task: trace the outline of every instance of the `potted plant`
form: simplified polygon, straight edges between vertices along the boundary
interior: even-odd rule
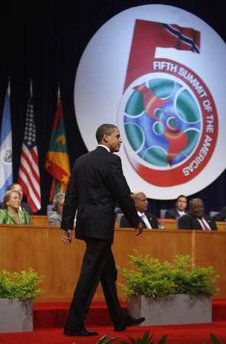
[[[111,344],[115,342],[122,344],[130,344],[128,343],[135,344],[166,344],[167,335],[163,335],[159,340],[154,340],[154,336],[150,334],[150,332],[149,331],[145,331],[143,335],[143,337],[136,338],[136,339],[130,336],[129,337],[129,341],[120,341],[119,338],[115,337],[110,338],[108,334],[107,334],[100,338],[96,344]]]
[[[33,318],[32,301],[44,292],[37,287],[43,281],[43,276],[39,275],[36,271],[31,268],[20,272],[9,272],[5,270],[0,270],[0,310],[1,308],[0,317],[0,332],[14,332],[33,331]]]
[[[145,331],[143,335],[143,337],[134,338],[130,336],[129,337],[129,341],[120,341],[119,338],[115,337],[110,338],[108,334],[107,334],[100,338],[96,344],[108,344],[117,343],[115,342],[122,344],[167,344],[167,335],[163,335],[159,340],[154,340],[153,335],[151,335],[149,331]],[[217,337],[212,333],[210,333],[210,335],[211,343],[216,344],[220,344],[220,343]],[[206,342],[206,341],[201,344],[207,344],[210,342]]]
[[[137,268],[132,270],[124,268],[118,268],[125,279],[124,289],[125,295],[128,301],[128,308],[132,316],[137,317],[144,316],[147,320],[141,324],[144,325],[177,324],[196,323],[207,323],[212,321],[212,307],[211,296],[217,292],[216,281],[218,277],[211,266],[201,267],[192,265],[191,257],[187,255],[180,255],[176,256],[173,263],[166,261],[161,261],[148,255],[143,256],[137,252],[133,255],[129,256],[131,263]]]

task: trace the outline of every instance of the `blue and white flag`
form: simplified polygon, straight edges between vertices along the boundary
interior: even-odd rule
[[[8,185],[12,184],[13,180],[12,169],[12,135],[11,124],[10,103],[8,93],[9,92],[6,92],[2,119],[0,135],[0,201],[2,201],[4,197],[4,195],[7,189]]]

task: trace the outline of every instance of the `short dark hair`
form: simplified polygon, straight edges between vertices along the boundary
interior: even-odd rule
[[[181,198],[185,198],[187,201],[187,196],[186,196],[182,194],[180,195],[176,198],[176,202]]]
[[[117,128],[118,127],[112,124],[104,124],[100,125],[97,129],[96,134],[96,139],[99,144],[102,140],[105,134],[110,135],[113,131],[113,130]]]
[[[192,198],[189,202],[189,209],[192,209],[194,205],[194,203],[198,202],[197,201],[203,204],[204,207],[204,203],[202,199],[197,197],[194,198]]]

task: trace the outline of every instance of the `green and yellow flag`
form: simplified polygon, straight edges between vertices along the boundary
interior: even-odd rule
[[[53,178],[49,198],[50,202],[52,202],[54,195],[59,192],[65,192],[66,188],[70,175],[70,167],[69,156],[67,150],[67,144],[66,140],[64,123],[63,118],[63,114],[62,103],[60,97],[58,97],[57,109],[53,124],[52,132],[49,149],[46,156],[45,167],[49,174],[51,174]]]

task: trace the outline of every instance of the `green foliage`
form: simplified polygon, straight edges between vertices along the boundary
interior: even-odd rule
[[[95,344],[111,344],[115,342],[118,338],[116,337],[109,338],[109,334],[107,334],[105,335],[99,339],[97,343]]]
[[[166,342],[167,336],[165,335],[160,338],[160,340],[154,340],[153,336],[152,335],[151,336],[149,331],[145,331],[143,337],[135,339],[129,336],[130,340],[130,342],[121,341],[120,343],[123,344],[156,344],[165,344]]]
[[[211,339],[213,344],[220,344],[220,343],[217,338],[213,333],[210,333],[210,337]]]
[[[220,342],[217,338],[216,335],[215,335],[212,333],[210,333],[210,337],[211,341],[212,344],[220,344]],[[210,344],[210,342],[208,341],[206,341],[201,344]]]
[[[130,261],[136,268],[136,270],[131,270],[124,268],[119,268],[119,270],[124,277],[126,282],[123,286],[126,298],[129,299],[133,296],[143,295],[145,296],[154,298],[166,296],[171,294],[206,295],[211,296],[217,292],[216,281],[218,277],[211,266],[204,267],[192,266],[191,256],[187,255],[177,255],[173,263],[166,261],[161,262],[158,258],[153,258],[148,255],[143,256],[135,251],[135,255],[129,255]]]
[[[109,334],[107,334],[100,338],[96,344],[111,344],[115,342],[122,344],[167,344],[167,337],[168,336],[164,335],[158,340],[154,340],[153,334],[152,336],[149,331],[145,331],[143,337],[139,338],[136,339],[130,336],[129,337],[129,342],[127,341],[118,341],[120,340],[116,337],[108,338]],[[220,344],[220,343],[217,338],[213,333],[210,333],[210,337],[212,342],[212,344]],[[208,344],[208,342],[204,342],[203,344]]]
[[[20,272],[9,272],[5,270],[0,270],[0,298],[7,298],[11,299],[14,298],[18,298],[22,300],[32,299],[36,298],[44,292],[40,289],[38,289],[38,285],[42,282],[44,276],[41,276],[31,268]]]
[[[109,334],[107,334],[100,338],[96,344],[111,344],[115,342],[117,342],[121,344],[164,344],[166,343],[166,339],[167,337],[165,335],[160,338],[160,340],[157,340],[155,341],[152,335],[151,336],[149,331],[145,331],[143,337],[135,339],[130,336],[129,337],[129,342],[127,341],[118,341],[120,340],[116,337],[108,338]]]

